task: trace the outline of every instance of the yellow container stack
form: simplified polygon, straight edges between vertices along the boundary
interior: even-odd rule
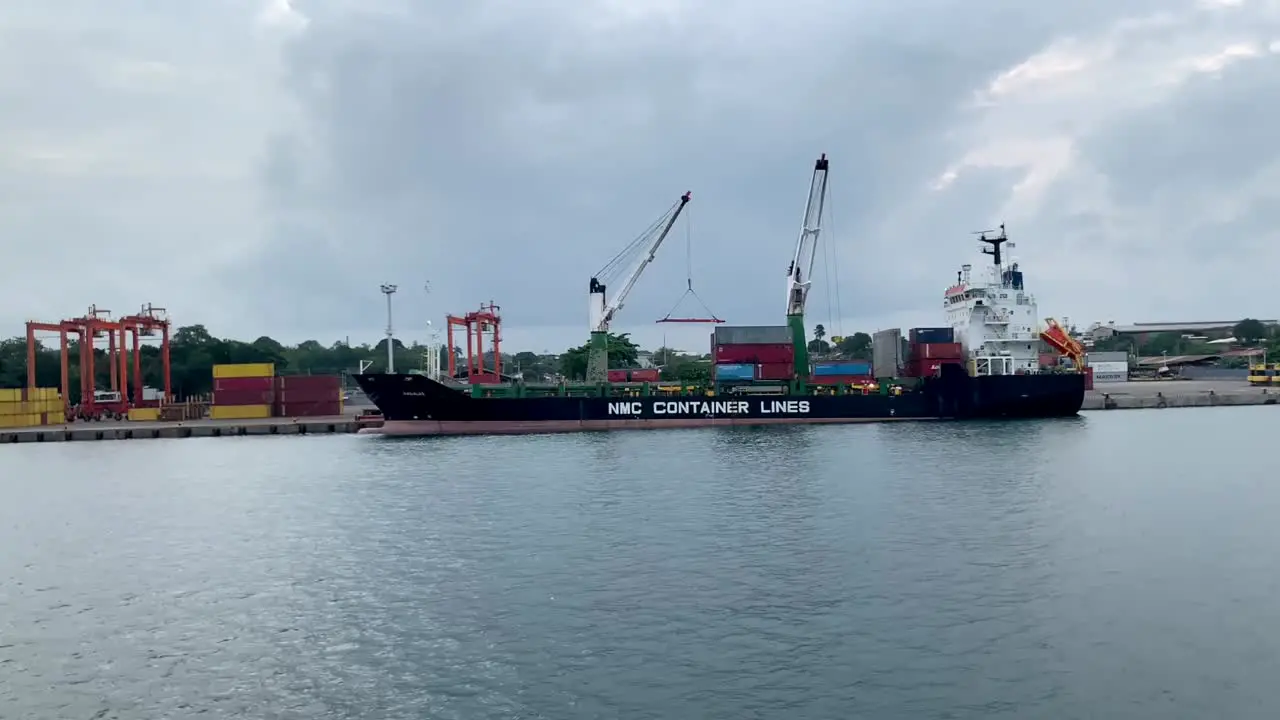
[[[0,389],[0,428],[34,427],[65,422],[65,410],[57,388],[33,388],[31,389]]]
[[[266,419],[273,417],[274,377],[274,363],[246,363],[242,364],[226,364],[213,366],[214,391],[213,402],[209,410],[209,418],[216,420]]]

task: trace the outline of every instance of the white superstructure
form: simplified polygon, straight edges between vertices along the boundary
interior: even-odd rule
[[[1039,335],[1037,306],[1034,296],[1025,290],[1022,273],[1016,261],[1005,265],[1001,246],[1008,241],[1002,224],[998,237],[984,232],[978,240],[991,246],[981,251],[993,258],[992,264],[977,270],[967,263],[957,275],[957,282],[944,292],[944,313],[955,334],[955,341],[962,345],[973,372],[978,375],[998,375],[1037,372],[1039,368]]]

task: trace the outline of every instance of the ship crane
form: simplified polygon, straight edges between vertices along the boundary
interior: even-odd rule
[[[587,373],[587,382],[604,383],[608,376],[608,345],[607,340],[611,321],[620,310],[645,269],[655,258],[658,250],[668,235],[684,208],[691,201],[691,192],[686,192],[671,208],[592,277],[589,284],[590,338]],[[610,301],[607,297],[607,286],[601,279],[618,271],[626,260],[641,249],[645,251],[627,277],[622,287]]]
[[[1069,334],[1054,318],[1045,318],[1045,328],[1040,334],[1041,339],[1062,354],[1071,359],[1076,369],[1083,372],[1086,366],[1086,351],[1083,345]]]
[[[809,363],[804,315],[807,298],[811,286],[813,269],[817,254],[817,247],[827,189],[828,161],[824,152],[815,164],[800,234],[796,244],[795,254],[788,270],[787,299],[786,313],[794,347],[794,365],[796,378],[808,377]]]

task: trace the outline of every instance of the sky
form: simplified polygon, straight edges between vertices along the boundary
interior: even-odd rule
[[[80,316],[91,303],[119,314],[153,302],[180,325],[201,323],[222,337],[378,341],[386,326],[384,283],[396,283],[393,324],[402,339],[428,339],[445,317],[493,301],[502,307],[507,348],[554,351],[586,341],[588,279],[689,189],[694,200],[612,324],[646,344],[702,350],[711,326],[657,324],[691,283],[711,312],[732,324],[781,324],[785,311],[785,272],[794,250],[815,158],[825,152],[831,163],[828,209],[807,317],[833,334],[941,323],[941,294],[962,263],[982,263],[972,232],[1005,223],[1042,314],[1077,323],[1215,320],[1278,315],[1271,291],[1280,258],[1280,8],[1278,0],[1081,0],[1057,5],[1011,0],[716,2],[685,0],[208,0],[2,0],[0,15],[0,336],[21,334],[24,320]],[[705,314],[688,302],[676,314]]]

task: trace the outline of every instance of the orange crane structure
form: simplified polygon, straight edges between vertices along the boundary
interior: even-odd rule
[[[1076,369],[1083,372],[1086,366],[1086,350],[1082,344],[1071,336],[1054,318],[1046,318],[1045,323],[1045,328],[1040,334],[1041,339],[1060,353],[1071,359]]]
[[[170,342],[171,325],[164,308],[157,308],[148,303],[142,306],[138,314],[121,317],[121,387],[122,393],[129,385],[124,379],[128,375],[127,361],[130,355],[126,340],[132,338],[132,407],[144,407],[151,403],[143,397],[143,379],[141,359],[141,338],[154,336],[159,331],[161,339],[160,349],[163,392],[161,403],[173,401],[172,388]]]
[[[91,305],[84,316],[51,323],[27,321],[27,384],[29,388],[36,388],[37,332],[56,332],[59,336],[60,360],[60,391],[67,420],[98,420],[125,417],[131,405],[128,400],[129,365],[126,343],[128,333],[133,332],[133,358],[134,406],[141,406],[143,402],[139,336],[153,335],[157,329],[162,333],[161,349],[165,398],[171,398],[171,385],[169,343],[169,322],[163,315],[164,310],[145,305],[139,314],[112,321],[109,310],[99,309]],[[76,336],[79,354],[80,402],[74,406],[70,405],[69,343],[71,334]],[[109,366],[109,390],[98,390],[96,386],[96,342],[104,337],[107,341],[106,353]]]
[[[454,333],[455,328],[464,329],[466,333],[466,357],[467,381],[474,384],[497,384],[502,382],[501,337],[500,329],[501,325],[500,308],[491,301],[487,305],[482,304],[479,310],[470,312],[461,317],[451,315],[447,316],[447,339],[448,377],[454,378],[457,373],[455,350]],[[492,370],[484,368],[484,339],[486,332],[490,336],[494,361]]]

